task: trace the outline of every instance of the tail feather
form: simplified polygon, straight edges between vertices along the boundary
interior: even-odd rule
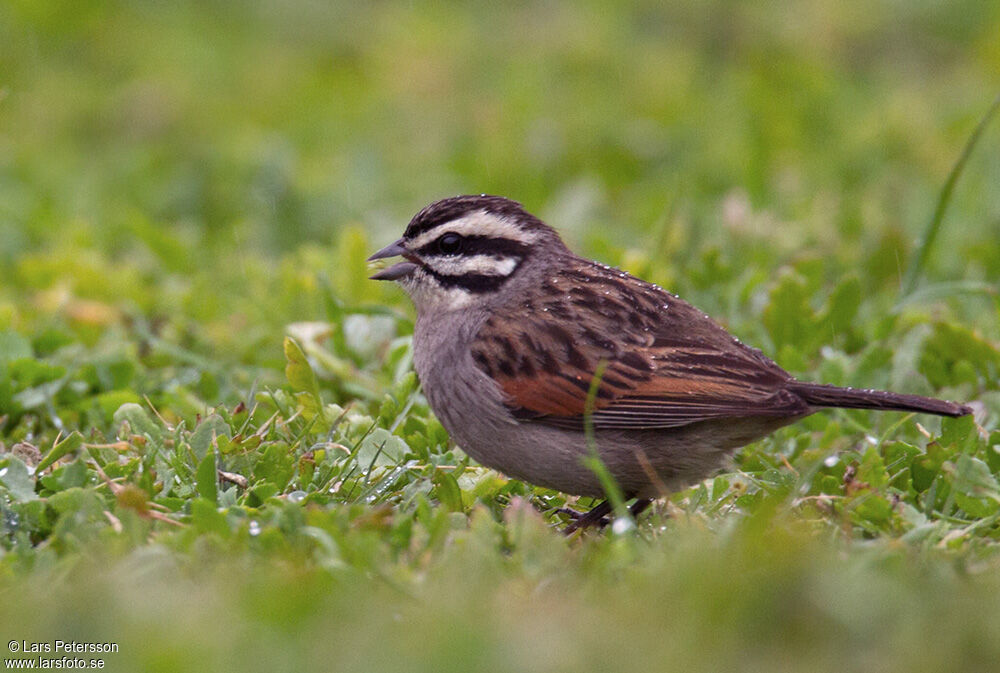
[[[837,387],[832,385],[801,382],[795,381],[787,388],[811,405],[821,407],[831,407],[909,411],[956,417],[971,414],[972,410],[969,406],[938,399],[914,395],[902,394],[885,391]]]

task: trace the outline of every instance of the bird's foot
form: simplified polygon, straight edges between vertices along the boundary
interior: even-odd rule
[[[565,507],[555,510],[566,515],[573,519],[563,532],[568,535],[578,530],[593,526],[602,528],[610,524],[609,515],[613,509],[610,502],[605,500],[587,512],[581,512]],[[651,503],[651,499],[637,499],[628,510],[633,519],[643,512]]]
[[[611,512],[612,507],[609,501],[605,500],[591,509],[590,511],[583,513],[567,508],[560,508],[561,511],[569,515],[573,520],[564,530],[565,535],[569,535],[577,530],[594,526],[603,528],[611,522],[607,515]]]
[[[576,530],[593,526],[602,528],[610,524],[610,518],[602,512],[595,515],[594,512],[601,506],[597,506],[592,510],[588,512],[583,512],[567,507],[561,507],[555,510],[558,513],[564,514],[572,520],[565,530],[565,534],[570,534]]]

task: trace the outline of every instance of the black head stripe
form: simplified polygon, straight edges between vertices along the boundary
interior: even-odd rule
[[[518,203],[500,196],[478,195],[466,195],[444,199],[428,205],[413,218],[406,229],[404,237],[410,239],[443,224],[460,218],[477,211],[483,211],[518,222],[523,228],[530,230],[548,230],[547,226],[528,212]]]
[[[531,247],[524,243],[510,239],[475,235],[463,236],[463,243],[460,254],[467,256],[480,255],[488,255],[500,258],[508,257],[525,258],[530,253]],[[434,240],[424,245],[415,252],[419,256],[428,256],[438,254],[438,241]]]
[[[459,288],[475,294],[491,292],[500,288],[510,276],[505,276],[469,273],[458,275],[450,275],[442,274],[424,265],[423,270],[437,281],[445,289]]]

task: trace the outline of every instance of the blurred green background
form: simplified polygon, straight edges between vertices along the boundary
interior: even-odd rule
[[[128,440],[136,466],[146,458],[121,428],[121,404],[150,402],[166,427],[195,425],[221,404],[230,409],[262,390],[288,389],[282,338],[290,332],[304,341],[325,402],[356,406],[443,464],[455,457],[435,442],[440,430],[402,375],[412,310],[398,288],[366,281],[366,255],[397,236],[417,209],[443,196],[484,191],[514,198],[557,228],[574,249],[661,283],[699,306],[802,377],[980,401],[979,430],[895,418],[853,414],[812,419],[743,454],[737,465],[748,500],[722,487],[683,493],[641,535],[565,542],[515,497],[556,497],[510,484],[489,492],[431,470],[415,480],[443,515],[433,520],[400,487],[365,503],[257,504],[276,536],[255,544],[234,512],[214,534],[179,492],[159,503],[196,523],[184,533],[147,522],[107,493],[95,471],[6,483],[0,569],[0,634],[16,639],[97,638],[122,645],[106,664],[116,670],[391,670],[529,670],[679,668],[690,670],[988,670],[1000,657],[997,540],[1000,395],[1000,128],[989,127],[969,160],[915,293],[901,287],[949,172],[1000,88],[1000,4],[981,0],[566,2],[73,1],[2,0],[0,24],[0,445],[49,447],[75,429],[91,444]],[[812,496],[876,491],[881,513],[790,509],[792,488]],[[897,455],[929,462],[958,498],[898,479]],[[17,493],[48,508],[31,534],[19,532]],[[106,504],[52,497],[70,488],[101,492]],[[333,345],[311,344],[305,321],[325,324]],[[224,497],[190,474],[191,498]],[[867,481],[858,487],[845,472],[858,464]],[[264,432],[266,417],[250,416],[249,430]],[[139,472],[124,475],[156,497]],[[117,534],[101,508],[121,519]],[[901,501],[914,512],[888,515]]]

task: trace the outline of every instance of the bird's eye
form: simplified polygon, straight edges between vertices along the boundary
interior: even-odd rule
[[[440,253],[446,255],[454,255],[459,253],[463,246],[463,237],[458,234],[452,233],[446,233],[437,239],[437,245]]]

